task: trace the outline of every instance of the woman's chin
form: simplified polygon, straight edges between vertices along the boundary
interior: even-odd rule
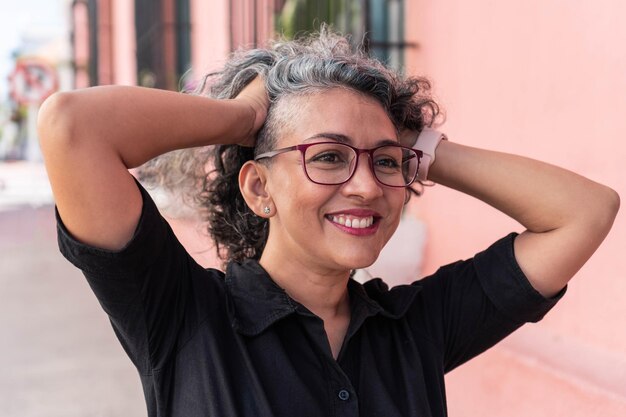
[[[345,266],[345,268],[350,270],[361,269],[366,268],[372,265],[377,259],[379,254],[377,253],[369,253],[365,254],[361,253],[362,254],[355,254],[351,256],[346,256],[341,260],[341,264]]]

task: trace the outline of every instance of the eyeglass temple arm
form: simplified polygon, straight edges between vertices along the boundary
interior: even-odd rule
[[[421,151],[417,151],[416,149],[415,154],[411,154],[411,155],[405,158],[403,158],[403,163],[408,161],[416,157],[418,158],[418,162],[420,162],[422,157],[423,157],[423,153]]]
[[[271,158],[277,155],[288,152],[293,150],[298,149],[298,146],[294,146],[292,147],[284,148],[276,150],[266,152],[256,156],[254,159],[256,161],[263,159]]]

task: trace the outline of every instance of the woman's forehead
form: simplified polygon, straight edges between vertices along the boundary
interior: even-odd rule
[[[345,88],[335,88],[328,90],[314,92],[309,94],[288,97],[284,103],[280,103],[282,116],[287,119],[281,124],[284,128],[279,140],[280,146],[288,146],[300,143],[321,140],[334,140],[357,146],[372,145],[376,142],[392,140],[397,143],[397,130],[382,105],[372,98]]]

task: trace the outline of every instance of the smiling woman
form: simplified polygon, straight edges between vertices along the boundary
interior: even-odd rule
[[[194,95],[130,87],[102,87],[52,96],[41,111],[40,134],[48,172],[57,202],[59,243],[62,253],[84,273],[140,375],[150,416],[446,416],[444,374],[489,348],[528,321],[539,321],[564,293],[567,282],[598,247],[610,229],[620,204],[613,190],[565,170],[531,159],[458,145],[430,128],[439,113],[424,79],[404,77],[351,49],[346,39],[323,28],[321,33],[298,41],[273,43],[269,48],[237,52],[220,72]],[[519,235],[511,233],[470,259],[446,265],[431,276],[390,290],[379,278],[361,285],[351,278],[352,270],[373,264],[397,227],[413,181],[433,181],[476,197],[520,222],[527,230]],[[185,161],[191,186],[226,265],[226,272],[201,268],[182,247],[146,192],[127,171],[167,151],[212,145],[210,162],[203,151],[180,154],[161,166],[177,169],[171,162]]]

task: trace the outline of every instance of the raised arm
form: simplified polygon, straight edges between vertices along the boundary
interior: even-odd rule
[[[508,215],[528,229],[515,239],[515,256],[521,268],[535,289],[548,298],[559,292],[592,255],[607,235],[618,211],[620,202],[618,194],[613,190],[567,170],[534,160],[518,156],[468,147],[452,142],[442,141],[437,150],[437,157],[429,172],[429,178],[438,183],[476,197]]]
[[[41,146],[58,210],[68,230],[78,239],[85,243],[106,249],[120,250],[132,237],[141,213],[141,196],[128,170],[139,165],[160,154],[177,149],[221,143],[253,144],[255,134],[264,121],[268,103],[259,97],[265,97],[264,84],[260,78],[252,82],[235,100],[217,100],[161,90],[120,86],[98,87],[56,94],[49,98],[41,108],[38,127]]]

